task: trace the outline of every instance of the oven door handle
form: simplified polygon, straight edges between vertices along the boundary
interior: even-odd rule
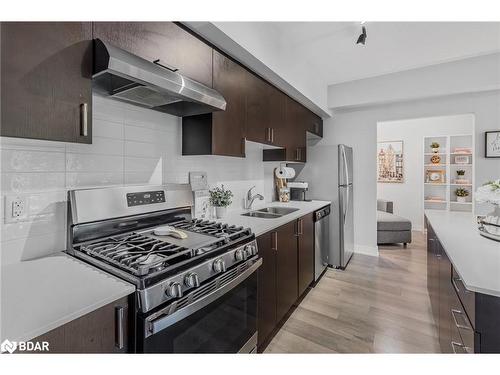
[[[208,305],[226,293],[230,291],[240,284],[258,269],[262,264],[262,258],[258,258],[249,268],[232,280],[220,288],[215,290],[191,304],[177,311],[170,315],[153,319],[150,321],[146,320],[147,324],[145,326],[145,337],[148,337],[161,331]]]

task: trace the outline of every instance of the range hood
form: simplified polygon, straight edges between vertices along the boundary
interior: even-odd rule
[[[220,93],[198,82],[184,76],[162,65],[159,61],[151,62],[131,53],[104,42],[99,39],[94,39],[94,62],[93,85],[94,90],[103,95],[143,107],[179,116],[186,116],[209,113],[226,109],[226,101]]]

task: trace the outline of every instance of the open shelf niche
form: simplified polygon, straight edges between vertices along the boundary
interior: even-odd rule
[[[423,175],[424,187],[423,191],[424,209],[431,209],[455,211],[465,211],[472,212],[474,208],[473,202],[474,186],[474,142],[472,133],[462,135],[428,136],[423,139]],[[464,202],[458,202],[454,191],[459,188],[464,188],[470,193]],[[434,153],[430,146],[434,141],[440,144],[438,152]],[[462,178],[456,173],[459,169],[465,172]],[[434,172],[434,180],[430,179],[428,170]],[[437,162],[435,156],[439,157],[439,162]]]

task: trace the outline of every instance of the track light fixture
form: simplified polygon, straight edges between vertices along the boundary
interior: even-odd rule
[[[359,36],[357,40],[356,44],[360,44],[365,45],[366,39],[367,38],[366,27],[365,27],[362,22],[362,32]]]

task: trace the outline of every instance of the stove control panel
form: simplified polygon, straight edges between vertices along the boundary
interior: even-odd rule
[[[143,205],[153,204],[158,203],[165,203],[165,192],[162,190],[159,191],[138,192],[130,193],[126,193],[127,203],[128,207]]]

